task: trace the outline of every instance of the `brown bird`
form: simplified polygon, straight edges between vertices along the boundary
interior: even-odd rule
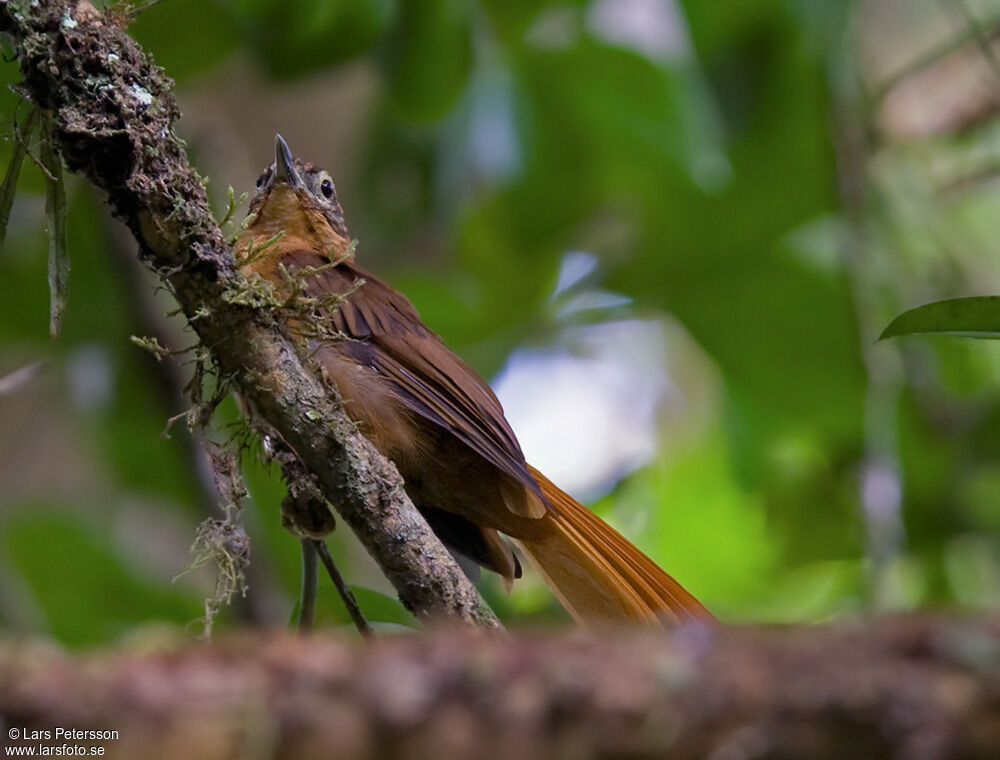
[[[488,385],[423,323],[411,301],[355,262],[353,246],[330,173],[294,158],[284,140],[276,135],[274,161],[259,178],[246,227],[236,249],[244,273],[271,282],[286,299],[300,293],[310,308],[287,318],[287,329],[304,341],[339,391],[347,412],[374,446],[397,465],[409,497],[448,548],[501,575],[509,587],[522,569],[506,535],[523,551],[573,617],[584,623],[615,622],[666,623],[713,619],[707,608],[625,538],[527,464],[499,402]]]

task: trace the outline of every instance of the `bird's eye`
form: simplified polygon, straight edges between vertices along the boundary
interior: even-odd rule
[[[328,177],[321,182],[320,189],[323,195],[328,199],[333,197],[334,191],[334,187],[332,182]]]
[[[267,180],[270,174],[270,169],[268,169],[259,176],[256,182],[256,187],[258,188],[262,187]]]

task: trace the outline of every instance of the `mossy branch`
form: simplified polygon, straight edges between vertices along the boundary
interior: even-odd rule
[[[338,399],[310,369],[263,304],[235,302],[231,295],[248,287],[209,205],[202,179],[189,164],[184,145],[173,130],[181,113],[172,94],[172,82],[116,23],[86,0],[0,0],[0,31],[10,35],[24,80],[22,90],[45,113],[53,141],[65,165],[104,192],[111,210],[125,222],[139,243],[140,255],[170,289],[220,371],[282,437],[317,480],[325,496],[365,545],[398,591],[403,603],[421,617],[447,617],[492,629],[500,624],[404,493],[397,469],[371,447],[345,414]]]

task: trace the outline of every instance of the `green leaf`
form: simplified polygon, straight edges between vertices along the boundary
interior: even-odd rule
[[[561,152],[575,162],[586,162],[622,179],[603,181],[604,186],[618,185],[633,192],[636,170],[661,174],[672,165],[694,172],[692,165],[716,147],[720,131],[696,70],[682,64],[661,66],[629,50],[585,40],[565,50],[533,50],[522,55],[517,71],[527,93],[533,131],[552,142],[533,144],[526,138],[529,147]],[[551,129],[555,135],[544,135]]]
[[[512,47],[518,44],[526,33],[540,18],[545,13],[560,14],[567,16],[586,7],[587,0],[515,0],[482,0],[479,4],[488,15],[494,32],[499,38]]]
[[[1000,339],[1000,296],[986,296],[950,299],[931,303],[907,311],[896,317],[882,333],[880,339],[916,334],[943,334],[984,339]]]
[[[157,63],[177,82],[184,83],[204,74],[236,51],[240,38],[239,30],[232,20],[232,9],[229,3],[206,2],[202,0],[173,0],[159,3],[139,14],[129,28],[129,32],[144,48],[152,53]]]
[[[618,491],[594,506],[594,511],[605,516],[652,558],[665,567],[697,596],[711,607],[749,614],[745,600],[760,598],[780,556],[779,536],[769,527],[764,503],[758,495],[745,490],[738,481],[722,430],[716,429],[697,445],[675,459],[656,462],[627,479]],[[712,547],[711,553],[704,552],[707,545]],[[717,561],[723,555],[726,562]]]
[[[472,64],[471,5],[457,0],[410,0],[402,5],[398,20],[385,45],[384,69],[393,105],[406,119],[425,122],[439,118],[454,104],[467,81]]]
[[[66,242],[66,200],[61,161],[53,149],[50,136],[46,133],[41,144],[41,160],[49,175],[46,193],[46,212],[48,223],[49,250],[48,265],[48,277],[50,293],[50,337],[57,337],[67,299],[67,286],[70,267]]]
[[[226,5],[257,60],[272,77],[291,79],[338,64],[364,53],[382,37],[397,12],[395,0],[237,0]]]
[[[169,584],[169,579],[152,577],[144,568],[137,567],[109,538],[109,532],[90,525],[72,512],[54,509],[45,504],[27,503],[13,508],[5,515],[0,532],[0,545],[5,567],[24,583],[34,602],[44,615],[50,631],[63,644],[78,645],[106,642],[123,634],[137,624],[165,621],[178,625],[185,625],[199,614],[199,602],[191,592]]]

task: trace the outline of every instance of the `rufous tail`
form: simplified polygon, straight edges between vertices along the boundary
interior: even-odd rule
[[[517,542],[562,603],[578,622],[585,624],[634,623],[675,625],[693,621],[702,622],[715,621],[714,616],[689,592],[620,534],[578,502],[558,488],[534,468],[529,468],[553,509],[544,517],[543,529],[530,538],[522,538]]]

